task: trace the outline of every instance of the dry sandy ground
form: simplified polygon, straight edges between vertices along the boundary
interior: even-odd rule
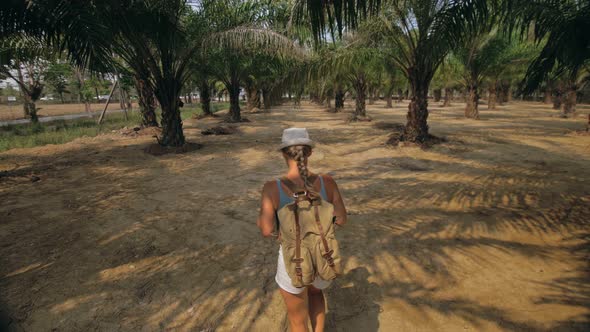
[[[286,325],[285,309],[274,281],[278,246],[273,240],[261,238],[255,225],[260,190],[264,181],[279,176],[285,166],[275,149],[283,128],[306,125],[319,143],[311,159],[312,170],[331,173],[339,183],[350,212],[349,224],[338,232],[345,258],[346,274],[328,289],[328,331],[582,331],[590,330],[590,182],[590,136],[570,135],[571,130],[585,128],[585,118],[559,120],[546,105],[514,103],[492,112],[483,108],[480,121],[463,119],[461,105],[447,109],[431,107],[430,132],[450,140],[427,150],[385,147],[389,132],[374,127],[375,122],[404,122],[405,104],[397,104],[393,111],[379,104],[368,107],[374,123],[345,124],[346,114],[327,113],[307,104],[297,111],[281,106],[269,114],[246,115],[253,122],[240,124],[241,133],[229,136],[200,136],[200,129],[217,123],[214,119],[185,122],[188,140],[204,144],[204,149],[182,155],[150,156],[141,151],[152,140],[149,136],[131,137],[114,134],[81,139],[68,144],[7,151],[0,155],[0,170],[17,169],[0,179],[0,290],[4,324],[17,331],[282,331]],[[31,183],[31,175],[41,178]]]
[[[38,114],[40,117],[72,114],[78,114],[85,113],[86,111],[83,104],[47,104],[39,103],[36,105],[39,109]],[[23,110],[22,105],[0,105],[0,121],[23,119]],[[105,103],[101,104],[91,104],[91,112],[101,111],[104,109]],[[118,102],[113,102],[108,105],[108,110],[119,110],[121,108]],[[137,108],[137,103],[132,106]]]

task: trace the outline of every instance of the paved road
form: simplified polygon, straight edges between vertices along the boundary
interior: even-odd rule
[[[53,116],[39,117],[39,122],[46,122],[58,120],[67,120],[92,117],[100,115],[101,111],[93,111],[95,112],[85,113],[71,114],[65,115]],[[30,122],[30,119],[19,119],[15,120],[0,121],[0,126],[14,125],[21,124],[25,124]],[[125,111],[120,109],[118,110],[108,110],[106,114],[115,112],[118,113]]]

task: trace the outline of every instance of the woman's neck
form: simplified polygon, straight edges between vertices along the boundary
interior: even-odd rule
[[[298,179],[300,178],[300,174],[298,169],[295,165],[294,169],[293,167],[290,167],[287,173],[286,177],[290,179]]]
[[[296,163],[294,161],[293,163],[289,163],[289,168],[286,177],[291,180],[299,182],[297,181],[302,178],[301,177]],[[311,175],[311,171],[309,174]]]

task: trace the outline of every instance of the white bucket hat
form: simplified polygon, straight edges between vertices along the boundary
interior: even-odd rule
[[[287,147],[295,145],[306,145],[314,148],[314,142],[310,139],[306,128],[288,128],[283,131],[282,138],[282,142],[279,148],[281,150]]]

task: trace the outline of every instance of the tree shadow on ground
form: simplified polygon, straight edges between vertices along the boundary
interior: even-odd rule
[[[379,303],[382,299],[383,288],[375,283],[369,281],[370,274],[365,267],[359,267],[353,269],[340,278],[335,280],[331,286],[327,289],[326,294],[328,306],[328,311],[326,319],[327,325],[326,331],[361,331],[374,332],[379,331],[379,322],[378,318],[379,314],[382,310]]]
[[[140,152],[145,142],[128,140],[116,147],[90,143],[44,155],[2,154],[2,158],[23,162],[19,172],[40,175],[41,182],[1,179],[0,253],[4,259],[0,269],[0,289],[6,312],[16,325],[27,329],[118,330],[254,330],[259,322],[277,317],[284,323],[284,308],[273,280],[276,267],[276,243],[261,240],[255,226],[260,186],[284,167],[280,155],[269,154],[280,137],[281,125],[272,126],[256,137],[247,129],[265,127],[256,121],[240,125],[245,134],[222,138],[197,139],[206,146],[195,153],[155,158]],[[575,249],[584,238],[574,238],[561,246],[543,239],[580,232],[588,227],[587,189],[580,185],[587,173],[554,177],[557,167],[511,160],[486,162],[485,151],[458,152],[450,148],[431,151],[429,155],[409,159],[405,150],[378,150],[385,155],[367,160],[357,158],[368,149],[354,146],[358,142],[368,145],[387,134],[365,125],[327,131],[322,138],[326,159],[342,157],[331,149],[344,144],[350,164],[331,168],[351,209],[351,224],[338,231],[345,258],[346,274],[328,289],[328,329],[350,331],[383,329],[379,319],[385,315],[384,299],[392,299],[423,316],[459,319],[483,330],[491,324],[505,330],[584,330],[590,318],[583,314],[548,324],[520,317],[497,303],[487,304],[469,295],[443,293],[471,277],[458,271],[466,265],[500,270],[510,256],[552,264],[558,260],[556,253]],[[545,287],[537,304],[558,304],[578,309],[588,307],[587,270],[578,270],[550,281],[527,280],[519,285]],[[276,122],[314,121],[316,114],[302,113],[294,121],[277,111]],[[542,160],[542,155],[553,152],[521,145],[516,148],[530,152],[529,160]],[[577,249],[577,260],[588,259],[587,245]],[[520,233],[535,235],[527,242],[517,237]],[[325,123],[340,121],[322,113]],[[266,154],[267,158],[249,158],[253,153]],[[436,154],[447,157],[443,160],[427,159]],[[321,128],[309,126],[319,134]]]

